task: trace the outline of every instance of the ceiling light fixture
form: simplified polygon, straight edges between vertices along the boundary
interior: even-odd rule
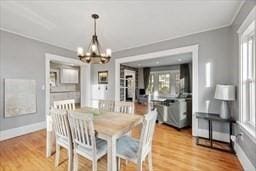
[[[89,45],[87,52],[84,55],[84,51],[83,48],[79,47],[77,49],[77,54],[81,61],[84,62],[94,64],[105,64],[109,62],[111,57],[111,49],[106,49],[106,52],[104,53],[102,53],[102,50],[96,34],[96,19],[100,18],[98,14],[92,14],[92,18],[94,19],[94,33],[92,37],[92,39]]]

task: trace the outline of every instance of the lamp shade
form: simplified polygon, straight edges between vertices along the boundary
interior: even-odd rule
[[[234,101],[235,99],[235,86],[231,85],[216,85],[215,98],[215,99],[227,101]]]

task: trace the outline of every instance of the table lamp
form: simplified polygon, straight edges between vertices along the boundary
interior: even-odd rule
[[[228,119],[230,118],[230,114],[229,110],[228,101],[234,101],[235,99],[235,86],[231,85],[222,85],[218,84],[217,86],[216,84],[215,99],[222,100],[220,112],[220,117],[224,119]]]

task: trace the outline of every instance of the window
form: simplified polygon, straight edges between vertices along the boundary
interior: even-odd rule
[[[152,74],[150,74],[148,87],[147,92],[148,90],[148,94],[152,94],[154,91],[154,75]]]
[[[255,47],[255,19],[241,32],[240,33],[240,121],[245,127],[250,132],[255,136],[255,130],[256,120],[255,116],[256,106],[256,102],[255,98],[256,94],[256,85],[255,87],[256,81],[255,83],[256,75],[256,68]]]
[[[168,94],[170,91],[170,74],[168,73],[162,73],[164,74],[159,74],[158,77],[158,81],[159,85],[158,86],[158,90],[160,94]]]
[[[160,95],[161,96],[176,96],[179,94],[180,88],[180,75],[179,70],[174,70],[170,71],[162,71],[152,72],[150,73],[149,82],[147,90],[148,94]]]

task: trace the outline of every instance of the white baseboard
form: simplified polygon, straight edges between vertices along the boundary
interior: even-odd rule
[[[23,127],[14,128],[6,130],[0,131],[0,141],[1,141],[12,138],[26,134],[39,130],[47,128],[46,127],[46,122],[44,121],[42,122],[40,122],[28,125],[22,126]]]
[[[213,131],[213,139],[226,142],[229,142],[230,138],[228,133],[225,133]],[[209,136],[209,132],[207,128],[207,130],[205,129],[197,129],[197,134],[198,136],[208,138]]]
[[[236,143],[234,145],[234,149],[239,160],[242,166],[245,171],[252,171],[256,170],[256,166],[255,168],[248,158],[245,153],[239,145],[240,144]]]

